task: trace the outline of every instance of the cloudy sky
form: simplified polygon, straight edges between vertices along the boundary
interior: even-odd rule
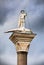
[[[9,39],[9,35],[10,37],[11,33],[5,34],[7,33],[3,33],[6,31],[10,29],[18,28],[17,27],[18,23],[18,19],[20,11],[23,9],[25,10],[27,14],[26,23],[26,28],[31,28],[33,32],[37,34],[36,36],[31,43],[28,55],[28,65],[30,64],[31,65],[40,65],[38,64],[44,65],[44,0],[0,0],[0,65],[16,65],[17,63],[17,59],[15,46]]]

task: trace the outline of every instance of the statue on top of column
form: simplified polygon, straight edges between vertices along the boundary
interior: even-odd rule
[[[24,28],[25,26],[25,17],[27,16],[27,12],[26,14],[24,10],[21,10],[20,15],[20,17],[18,23],[18,27],[20,28]]]

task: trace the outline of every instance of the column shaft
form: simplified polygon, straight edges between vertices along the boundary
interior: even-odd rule
[[[17,65],[27,65],[27,52],[17,52]]]

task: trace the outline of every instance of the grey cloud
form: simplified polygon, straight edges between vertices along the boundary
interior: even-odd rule
[[[32,29],[35,29],[37,31],[41,31],[41,33],[43,29],[44,31],[44,15],[42,15],[38,17],[37,16],[35,22],[30,26],[34,28]]]
[[[0,15],[1,13],[0,18],[0,25],[5,23],[7,20],[6,16],[7,17],[9,15],[11,16],[15,13],[16,16],[16,11],[19,10],[20,10],[20,8],[24,5],[20,4],[24,2],[20,0],[19,1],[17,0],[0,0]],[[24,3],[25,5],[25,2]],[[21,6],[20,7],[20,5],[21,5]]]
[[[13,10],[11,9],[4,8],[0,8],[0,24],[4,24],[5,21],[6,23],[6,19],[8,18],[6,18],[9,13],[10,15],[10,11],[12,15]]]
[[[44,61],[40,61],[40,62],[32,64],[33,65],[44,65]]]
[[[40,4],[44,4],[44,0],[36,0],[35,4],[40,5]]]
[[[0,6],[0,24],[3,24],[5,22],[6,18],[6,16],[9,10],[7,10],[7,9],[3,7],[2,9]]]
[[[31,28],[37,32],[38,31],[39,32],[43,32],[44,30],[44,3],[43,5],[44,1],[44,0],[32,0],[34,1],[30,0],[30,4],[31,2],[30,6],[29,3],[27,7],[29,6],[28,11],[29,15],[28,13],[29,17],[27,18],[29,18],[27,26],[29,28]],[[41,4],[42,4],[42,5],[41,6]]]
[[[31,0],[29,1],[33,3],[32,4],[38,5],[43,4],[44,4],[44,0]]]
[[[3,24],[6,19],[7,10],[4,8],[0,8],[0,24]]]
[[[11,11],[11,14],[15,12],[14,11],[16,7],[16,5],[15,4],[19,2],[16,1],[15,3],[15,0],[3,0],[5,1],[1,0],[0,1],[0,26],[2,23],[3,25],[6,20],[7,15],[9,14],[9,16]]]

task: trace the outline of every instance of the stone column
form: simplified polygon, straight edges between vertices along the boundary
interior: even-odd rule
[[[10,37],[10,39],[15,45],[17,53],[17,65],[27,65],[27,54],[29,49],[30,43],[35,36],[35,34],[22,33],[13,33]]]
[[[27,65],[27,52],[17,52],[17,65]]]

